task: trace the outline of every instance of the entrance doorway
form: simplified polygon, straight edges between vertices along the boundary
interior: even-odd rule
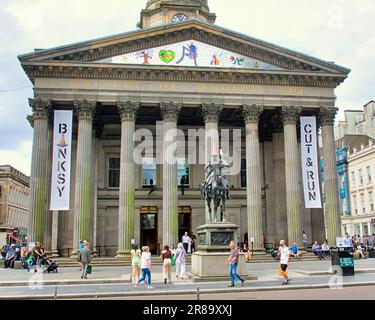
[[[149,247],[152,254],[157,254],[157,235],[158,237],[157,228],[157,221],[158,207],[147,207],[141,207],[140,212],[140,245],[143,246],[147,245]]]
[[[179,228],[178,233],[179,238],[178,241],[180,242],[182,241],[182,237],[187,231],[190,235],[192,232],[192,210],[190,206],[180,206],[178,210],[179,215],[178,220],[178,224]]]

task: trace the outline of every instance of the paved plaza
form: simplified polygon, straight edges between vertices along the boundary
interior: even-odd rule
[[[239,294],[246,293],[245,297],[251,298],[250,293],[300,289],[301,293],[300,298],[313,299],[313,295],[309,296],[307,289],[335,289],[343,287],[375,286],[375,259],[369,259],[355,262],[356,273],[355,277],[340,277],[330,274],[330,261],[306,261],[292,262],[289,269],[292,282],[288,287],[281,286],[277,273],[278,263],[253,263],[247,264],[247,269],[250,276],[256,276],[257,280],[247,281],[244,287],[227,288],[227,282],[212,282],[194,283],[188,279],[182,280],[173,279],[173,284],[163,285],[160,265],[153,268],[152,279],[154,289],[149,290],[143,285],[135,289],[130,283],[130,267],[95,267],[89,280],[84,281],[80,279],[79,267],[72,267],[60,268],[58,274],[50,274],[36,275],[25,270],[0,270],[0,299],[9,298],[27,298],[52,299],[56,295],[58,299],[67,298],[131,298],[136,296],[144,298],[148,297],[159,298],[172,295],[176,297],[185,296],[192,300],[197,298],[197,286],[201,295],[209,297],[213,295]],[[186,272],[190,271],[189,265]],[[332,299],[334,295],[332,290]]]

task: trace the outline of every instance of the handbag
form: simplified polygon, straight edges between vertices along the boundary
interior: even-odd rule
[[[281,278],[284,274],[284,272],[282,270],[281,265],[279,265],[278,270],[278,274]]]
[[[249,250],[246,254],[245,252],[245,257],[247,262],[250,262],[253,258],[253,256],[251,252]]]
[[[86,272],[88,274],[92,274],[92,265],[88,265]]]
[[[175,266],[175,257],[173,254],[171,257],[171,265],[174,266]]]

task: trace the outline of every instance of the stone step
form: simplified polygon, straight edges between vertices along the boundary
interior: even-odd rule
[[[92,261],[92,265],[95,266],[131,266],[131,259],[129,258],[122,259],[110,258],[93,258]],[[60,267],[74,267],[78,265],[78,263],[76,259],[64,258],[56,258],[54,259]],[[152,265],[162,265],[162,260],[158,257],[154,256],[151,260]],[[186,263],[186,264],[190,264],[191,262],[191,258],[187,256]]]

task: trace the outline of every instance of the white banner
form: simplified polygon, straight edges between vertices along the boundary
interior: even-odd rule
[[[50,210],[54,211],[61,210],[70,210],[70,190],[71,168],[71,151],[72,133],[73,111],[66,111],[54,110],[54,125],[53,148],[52,176],[51,181],[51,193]]]
[[[317,147],[317,138],[316,117],[300,117],[301,127],[301,151],[302,173],[304,189],[305,207],[308,208],[322,208],[319,173],[320,175]]]

